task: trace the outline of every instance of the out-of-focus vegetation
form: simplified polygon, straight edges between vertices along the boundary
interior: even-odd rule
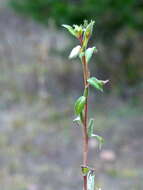
[[[102,50],[102,56],[97,55],[96,62],[98,66],[98,70],[105,78],[109,78],[112,82],[112,88],[119,94],[123,97],[128,97],[130,96],[135,97],[142,94],[140,90],[142,87],[143,66],[142,61],[142,55],[143,47],[142,42],[143,38],[142,34],[143,28],[143,0],[122,0],[118,1],[110,0],[80,0],[76,1],[52,0],[37,0],[35,3],[35,0],[11,0],[11,5],[16,11],[25,15],[33,18],[41,23],[48,24],[48,21],[52,19],[56,23],[57,27],[64,23],[71,24],[77,23],[78,24],[82,23],[83,19],[96,19],[96,39],[98,48],[100,53]],[[94,65],[92,70],[96,70]]]
[[[39,22],[48,23],[48,18],[53,18],[58,25],[60,25],[63,23],[68,23],[72,24],[75,23],[80,24],[83,22],[83,18],[86,19],[91,19],[96,18],[97,28],[103,35],[108,31],[111,35],[115,34],[111,31],[117,31],[123,27],[126,26],[139,30],[143,30],[143,1],[141,0],[135,1],[137,0],[122,0],[118,1],[110,0],[99,0],[101,1],[95,0],[58,0],[37,0],[35,3],[35,0],[12,0],[12,6],[18,11],[31,16],[35,19],[41,21]]]

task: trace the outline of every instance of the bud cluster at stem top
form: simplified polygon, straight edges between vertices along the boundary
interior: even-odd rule
[[[87,21],[86,22],[85,20],[83,25],[73,25],[73,27],[68,25],[61,25],[64,27],[74,36],[79,40],[81,44],[83,49],[85,50],[87,46],[89,40],[92,34],[93,28],[95,21],[93,21],[91,20],[89,24]]]

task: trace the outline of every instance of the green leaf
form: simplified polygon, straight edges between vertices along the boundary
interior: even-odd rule
[[[92,33],[94,24],[95,22],[91,20],[91,21],[87,26],[85,29],[83,40],[83,48],[85,48],[86,49],[88,42]]]
[[[86,97],[84,96],[80,96],[82,97],[79,97],[75,103],[75,111],[76,115],[79,115],[82,111],[84,108],[84,106],[86,102]]]
[[[78,46],[74,47],[71,52],[69,56],[69,59],[75,58],[79,55],[81,47],[79,44]]]
[[[97,142],[98,140],[99,145],[99,149],[101,149],[103,144],[104,144],[104,141],[103,137],[102,137],[98,135],[93,134],[90,136],[96,138]]]
[[[87,175],[90,170],[89,167],[81,166],[82,171],[82,175],[85,176]]]
[[[87,38],[88,36],[88,39],[91,35],[93,30],[93,27],[95,23],[95,21],[92,21],[91,19],[91,21],[87,26],[85,30],[85,34]]]
[[[95,190],[95,173],[93,171],[89,171],[91,172],[88,172],[87,179],[87,190]]]
[[[97,52],[97,48],[95,47],[91,47],[93,48],[89,48],[85,51],[85,55],[87,63],[89,62],[94,52]]]
[[[94,119],[91,118],[89,121],[88,128],[88,132],[87,130],[88,136],[89,137],[91,137],[93,135],[94,129]]]
[[[89,120],[87,133],[88,133],[88,137],[92,137],[96,138],[97,142],[98,140],[99,145],[99,149],[101,149],[102,145],[103,145],[104,141],[103,137],[102,137],[98,135],[94,134],[94,119],[90,118],[92,119]]]
[[[83,32],[83,29],[81,25],[80,26],[76,25],[73,25],[74,29],[74,31],[76,35],[77,38],[81,37]]]
[[[103,92],[103,85],[107,83],[109,80],[104,80],[106,81],[100,80],[96,79],[98,78],[92,77],[87,80],[90,85],[99,90]]]
[[[62,26],[68,30],[73,36],[76,36],[76,33],[73,28],[69,25],[67,25],[63,24]]]

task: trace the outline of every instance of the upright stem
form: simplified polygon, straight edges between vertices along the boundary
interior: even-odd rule
[[[88,136],[87,129],[88,115],[88,84],[87,80],[89,76],[88,67],[86,60],[85,54],[82,58],[83,73],[84,83],[84,89],[87,89],[86,103],[85,104],[84,109],[84,113],[83,128],[83,166],[85,166],[85,168],[88,164]],[[83,190],[87,190],[87,176],[83,176]],[[82,48],[83,41],[82,37],[81,35],[79,39],[81,46]]]
[[[88,131],[88,98],[89,84],[90,84],[100,90],[100,85],[102,89],[102,85],[107,82],[105,81],[98,80],[95,78],[89,78],[90,76],[90,72],[89,72],[87,60],[89,61],[89,60],[96,49],[95,47],[91,48],[88,48],[88,42],[91,36],[94,24],[94,21],[91,20],[90,24],[89,22],[85,20],[83,25],[77,26],[79,25],[73,25],[73,27],[68,25],[63,25],[72,35],[76,37],[79,41],[80,47],[79,45],[77,46],[71,51],[70,58],[74,58],[78,56],[81,60],[83,69],[84,87],[84,92],[83,96],[79,97],[80,98],[76,101],[75,108],[75,112],[77,116],[78,114],[78,119],[76,118],[76,120],[80,119],[80,123],[82,123],[83,143],[83,165],[82,169],[83,179],[83,190],[87,190],[88,186],[88,182],[87,175],[92,173],[93,170],[89,168],[85,168],[88,167],[88,145],[89,137],[92,137],[92,129],[90,125]],[[91,81],[96,84],[92,85]],[[91,119],[92,123],[93,125],[93,119],[92,121]],[[88,133],[89,130],[89,135]]]
[[[87,130],[88,114],[88,93],[87,94],[86,101],[84,109],[84,114],[83,129],[83,165],[86,166],[87,166],[88,162],[88,137]],[[82,59],[83,70],[84,80],[84,87],[85,89],[86,87],[88,92],[88,87],[87,87],[88,83],[87,84],[88,74],[88,68],[85,56],[83,56]],[[87,176],[84,176],[83,179],[84,181],[83,190],[87,190]]]

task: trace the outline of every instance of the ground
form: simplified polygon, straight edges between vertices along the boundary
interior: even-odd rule
[[[1,108],[0,143],[0,166],[1,170],[0,187],[5,190],[41,190],[68,189],[82,189],[82,181],[80,173],[80,168],[82,157],[81,129],[73,125],[72,120],[73,113],[68,104],[67,100],[65,106],[60,105],[56,106],[52,102],[47,104],[42,100],[38,99],[32,103],[27,102],[24,104],[12,105],[5,108]],[[101,107],[100,111],[95,111],[94,116],[96,120],[96,128],[97,133],[103,135],[106,142],[101,151],[98,150],[97,144],[94,140],[90,142],[90,165],[96,168],[97,172],[97,182],[103,189],[118,190],[126,190],[130,189],[135,190],[139,190],[143,189],[142,182],[143,175],[142,170],[142,156],[143,151],[142,144],[142,128],[141,124],[143,121],[140,111],[128,105],[120,105],[118,101],[117,107],[114,106],[114,110],[106,111],[110,108],[110,104],[108,101],[108,108],[104,103],[104,112]]]

